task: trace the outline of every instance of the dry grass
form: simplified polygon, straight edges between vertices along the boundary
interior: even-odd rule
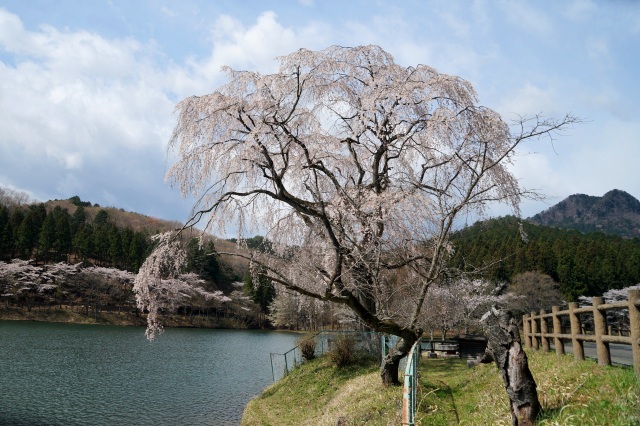
[[[30,311],[26,309],[2,307],[0,311],[0,320],[30,321],[64,323],[91,324],[126,326],[146,326],[146,315],[142,314],[138,316],[132,313],[101,311],[96,319],[94,311],[90,309],[88,317],[83,307],[68,308],[35,308]],[[174,327],[189,328],[193,327],[202,328],[237,329],[247,328],[245,324],[233,318],[220,318],[200,316],[166,315],[163,320],[165,327]]]
[[[244,413],[242,425],[400,425],[400,407],[403,389],[399,387],[383,388],[376,363],[352,366],[341,369],[332,366],[325,356],[304,365],[266,390],[263,394],[250,402]],[[543,409],[538,425],[610,425],[623,426],[640,424],[640,382],[630,368],[600,367],[591,361],[575,362],[571,356],[559,356],[528,351],[531,370],[536,380]],[[481,365],[469,370],[464,359],[433,359],[422,358],[420,368],[420,383],[416,425],[511,425],[508,400],[495,365]]]
[[[554,354],[546,354],[539,352],[528,352],[530,367],[537,384],[539,398],[543,408],[538,425],[640,425],[640,382],[635,376],[632,369],[619,367],[600,367],[592,361],[575,362],[570,354],[559,357]],[[463,360],[423,360],[420,367],[421,377],[421,388],[418,420],[424,425],[511,425],[507,397],[495,365],[481,365],[469,370]]]
[[[402,389],[398,387],[382,388],[377,363],[370,361],[340,368],[334,367],[326,357],[321,357],[305,364],[267,389],[264,393],[250,402],[245,411],[241,425],[336,425],[339,419],[341,425],[367,424],[372,425],[396,425],[400,423],[399,413],[402,394]]]

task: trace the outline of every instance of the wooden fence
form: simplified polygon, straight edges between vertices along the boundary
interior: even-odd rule
[[[535,312],[523,316],[523,325],[525,341],[525,347],[537,349],[541,348],[544,352],[549,352],[552,339],[557,354],[564,354],[564,340],[571,340],[575,360],[584,360],[584,341],[596,342],[598,365],[611,365],[611,359],[609,343],[631,344],[633,365],[636,374],[640,379],[640,289],[629,290],[627,301],[605,304],[602,297],[592,297],[592,306],[580,308],[575,302],[569,304],[569,309],[561,311],[559,307],[553,306],[551,314],[541,310],[539,314]],[[607,323],[607,311],[629,309],[629,336],[624,336],[619,330],[617,335],[611,334],[611,328]],[[581,314],[592,314],[594,334],[586,334],[583,325]],[[570,323],[570,334],[562,334],[562,316],[568,316]]]

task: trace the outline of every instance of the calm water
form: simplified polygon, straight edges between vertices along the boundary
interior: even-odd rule
[[[168,329],[154,342],[146,341],[143,328],[0,321],[0,425],[235,425],[239,423],[245,404],[273,381],[269,352],[283,352],[293,347],[296,336],[288,333],[250,331],[189,329]]]

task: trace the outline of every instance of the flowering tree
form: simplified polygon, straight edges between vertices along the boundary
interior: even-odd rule
[[[607,319],[607,324],[614,324],[619,332],[625,329],[629,330],[629,314],[627,309],[613,309],[606,311]],[[640,284],[635,285],[619,289],[611,289],[603,293],[602,297],[603,297],[605,303],[609,304],[628,300],[628,290],[640,289]],[[578,301],[581,307],[592,306],[592,298],[587,296],[579,296]],[[588,318],[587,321],[592,320],[592,318]]]
[[[0,296],[4,297],[8,307],[10,300],[20,301],[27,304],[28,309],[31,310],[31,304],[36,297],[47,297],[54,293],[61,283],[65,281],[68,277],[77,274],[81,268],[79,264],[72,265],[62,262],[44,266],[36,266],[30,261],[15,259],[8,263],[0,262]]]
[[[431,286],[428,291],[423,320],[425,329],[439,329],[444,339],[446,337],[446,333],[455,328],[463,329],[466,334],[471,326],[480,326],[479,319],[492,305],[502,305],[508,301],[508,295],[500,294],[503,288],[483,279],[470,279],[465,276],[457,279]]]
[[[232,300],[220,291],[208,292],[202,288],[203,280],[195,273],[183,273],[187,260],[187,254],[183,244],[176,238],[174,232],[165,232],[154,237],[158,244],[157,247],[145,261],[136,275],[133,288],[138,308],[148,313],[146,335],[151,341],[164,330],[160,318],[163,310],[174,311],[180,302],[195,297],[201,297],[208,301],[213,300],[224,303]]]
[[[186,98],[177,105],[178,120],[168,147],[177,151],[178,159],[168,172],[167,179],[185,194],[201,194],[188,226],[200,223],[208,232],[222,232],[233,222],[244,232],[261,230],[272,243],[272,251],[252,254],[253,261],[266,267],[268,278],[290,290],[315,298],[348,306],[369,328],[401,337],[382,365],[381,376],[385,384],[398,383],[398,364],[422,333],[419,323],[430,285],[444,276],[447,257],[453,250],[448,237],[460,216],[483,213],[489,202],[505,202],[517,211],[522,196],[537,196],[520,188],[508,167],[516,149],[525,140],[547,136],[577,120],[569,115],[559,121],[521,118],[511,129],[495,111],[478,105],[476,94],[469,81],[443,74],[428,66],[403,67],[395,63],[391,55],[375,45],[347,48],[334,46],[320,51],[301,50],[279,58],[280,71],[270,75],[224,68],[231,81],[211,94]]]

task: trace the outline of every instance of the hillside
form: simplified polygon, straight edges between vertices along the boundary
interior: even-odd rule
[[[560,283],[560,290],[570,301],[581,295],[597,296],[610,289],[626,287],[640,282],[640,239],[636,238],[630,239],[601,232],[583,233],[575,230],[539,225],[512,217],[502,217],[479,222],[455,233],[452,237],[455,250],[451,265],[469,271],[481,271],[485,277],[498,281],[510,281],[516,274],[529,271],[540,271],[552,277],[555,281]],[[526,235],[526,239],[521,239],[520,224]]]
[[[108,214],[110,221],[120,228],[130,228],[135,232],[145,231],[152,233],[157,233],[179,228],[183,225],[179,222],[175,221],[168,221],[113,207],[103,207],[79,201],[74,204],[73,198],[65,200],[54,200],[45,202],[44,204],[48,211],[53,210],[56,206],[67,210],[72,215],[79,206],[76,204],[83,204],[83,207],[89,221],[93,221],[97,213],[101,210],[105,210]]]
[[[527,220],[533,223],[567,229],[574,229],[584,233],[597,232],[619,235],[625,238],[640,237],[640,201],[624,191],[615,189],[608,192],[601,197],[578,194],[571,195],[564,200]]]
[[[22,319],[78,322],[78,316],[113,323],[121,320],[128,324],[138,323],[141,313],[137,309],[132,289],[134,276],[156,243],[151,237],[159,232],[182,227],[180,223],[166,221],[111,207],[101,207],[75,197],[65,200],[55,200],[42,203],[19,199],[5,191],[0,193],[0,295],[3,303],[0,309],[0,319]],[[231,326],[224,321],[231,319],[234,326],[252,327],[259,326],[263,316],[251,302],[234,294],[239,289],[237,282],[242,280],[248,271],[247,260],[218,253],[241,251],[234,242],[208,236],[202,245],[198,240],[199,232],[183,232],[186,254],[185,271],[197,274],[202,280],[193,287],[194,291],[183,305],[176,305],[178,314],[187,317],[187,326]],[[126,318],[107,317],[107,313],[121,315]],[[73,315],[58,311],[69,310]],[[44,315],[39,314],[42,309],[48,312]]]

